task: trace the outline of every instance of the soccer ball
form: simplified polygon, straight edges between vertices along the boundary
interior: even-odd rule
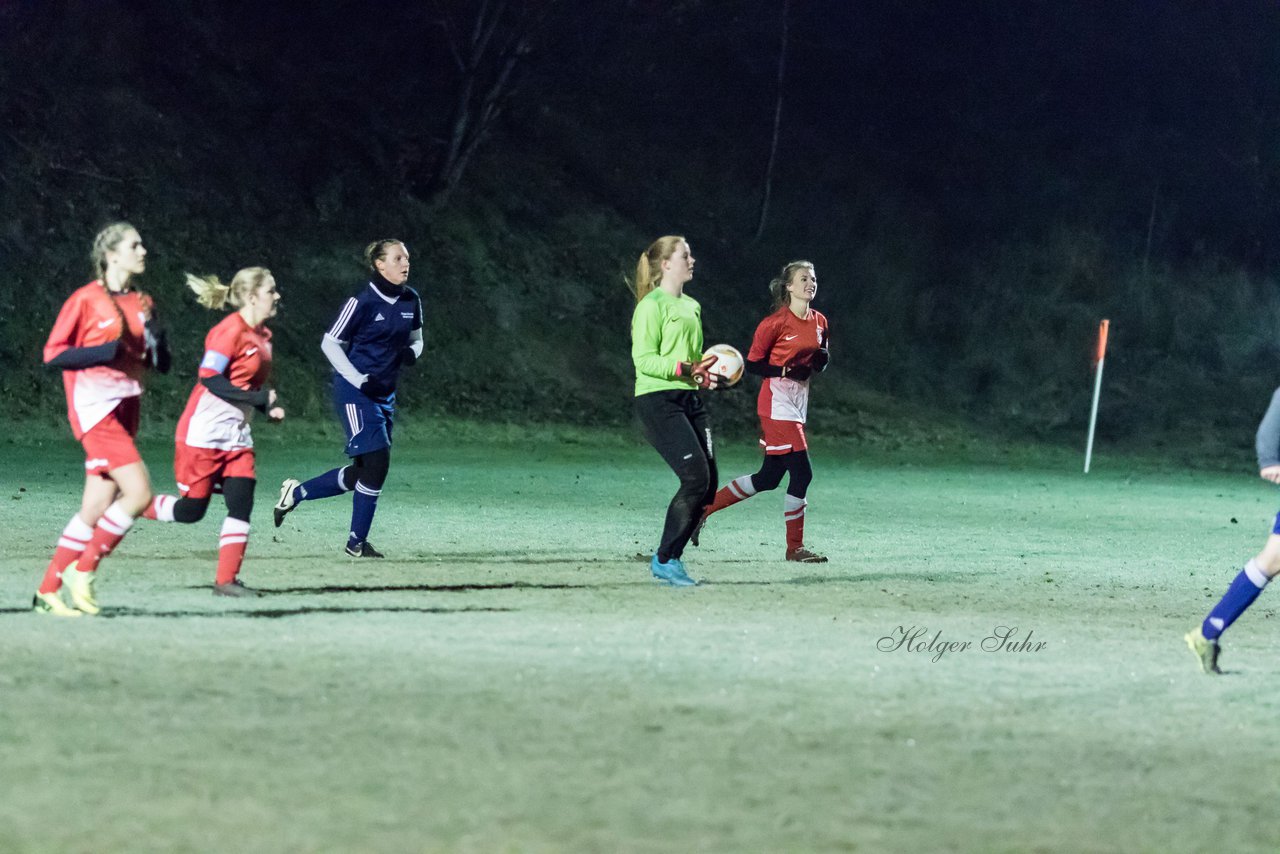
[[[725,387],[734,386],[741,378],[744,371],[744,359],[740,352],[730,344],[717,344],[705,349],[704,358],[713,355],[718,357],[715,363],[710,366],[709,371],[722,377],[721,384]]]

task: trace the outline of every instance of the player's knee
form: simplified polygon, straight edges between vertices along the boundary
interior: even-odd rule
[[[104,497],[84,498],[78,516],[92,527],[103,515],[114,499],[110,494]]]
[[[775,489],[780,485],[782,477],[782,471],[762,471],[751,476],[752,485],[757,493]]]
[[[255,480],[248,478],[229,478],[223,485],[223,492],[229,518],[249,522],[252,512]]]
[[[692,495],[700,497],[706,494],[712,486],[710,471],[704,459],[700,461],[692,461],[680,470],[679,475],[681,486],[681,493]]]
[[[355,465],[349,465],[341,468],[340,478],[343,489],[348,492],[353,490],[358,478],[358,471]]]
[[[800,451],[786,456],[786,465],[789,476],[788,492],[803,499],[813,478],[813,471],[806,452]]]
[[[153,493],[149,486],[144,487],[121,493],[117,501],[121,508],[134,517],[141,515],[151,503],[153,498]]]
[[[373,489],[381,489],[384,483],[389,470],[390,455],[388,449],[381,449],[376,451],[365,454],[358,458],[356,475],[359,481]]]
[[[779,456],[765,456],[760,469],[751,476],[752,485],[756,492],[771,491],[779,486],[786,471],[786,467]]]
[[[1265,574],[1271,579],[1280,573],[1280,549],[1274,550],[1269,548],[1258,554],[1254,559],[1254,563]]]
[[[180,523],[187,524],[200,521],[205,515],[209,501],[209,497],[201,498],[182,497],[176,501],[173,508],[174,521]]]
[[[1260,552],[1253,559],[1254,564],[1270,578],[1280,573],[1280,532],[1273,532]],[[1277,515],[1276,527],[1280,529],[1280,515]]]

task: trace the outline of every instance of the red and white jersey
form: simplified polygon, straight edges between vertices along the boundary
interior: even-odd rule
[[[197,375],[202,379],[222,374],[236,387],[248,391],[259,391],[269,378],[272,360],[271,333],[265,326],[251,327],[238,312],[232,312],[210,330],[205,341],[205,353]],[[254,410],[250,405],[229,402],[212,393],[198,381],[190,395],[176,431],[176,443],[193,447],[229,450],[252,448],[250,426]]]
[[[62,372],[71,429],[77,440],[115,409],[123,399],[142,395],[141,379],[146,367],[146,356],[144,331],[147,306],[151,299],[138,291],[110,294],[100,281],[96,280],[75,291],[63,305],[42,351],[45,363],[71,348],[96,346],[117,340],[121,343],[116,355],[109,364]]]
[[[769,365],[784,366],[809,365],[814,353],[827,343],[828,325],[825,316],[811,308],[803,319],[798,317],[786,305],[762,320],[755,332],[747,361],[767,360]],[[764,381],[759,392],[757,410],[760,416],[776,420],[806,422],[810,381],[768,376]]]

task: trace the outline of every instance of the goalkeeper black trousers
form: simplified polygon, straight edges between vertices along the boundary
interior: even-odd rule
[[[698,392],[691,390],[664,390],[636,396],[634,406],[645,436],[679,478],[680,485],[667,510],[662,537],[657,552],[661,562],[680,557],[700,518],[704,508],[713,501],[717,485],[718,473],[715,459],[710,418]]]

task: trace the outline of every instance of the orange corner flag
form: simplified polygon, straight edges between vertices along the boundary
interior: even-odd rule
[[[1105,357],[1107,347],[1109,328],[1109,319],[1103,319],[1100,324],[1098,334],[1097,346],[1095,356],[1093,361],[1095,366],[1103,361]]]
[[[1095,374],[1094,381],[1094,389],[1091,407],[1084,465],[1084,473],[1088,474],[1090,469],[1100,395],[1104,361],[1106,352],[1109,328],[1109,319],[1103,319],[1100,323],[1094,363]]]

